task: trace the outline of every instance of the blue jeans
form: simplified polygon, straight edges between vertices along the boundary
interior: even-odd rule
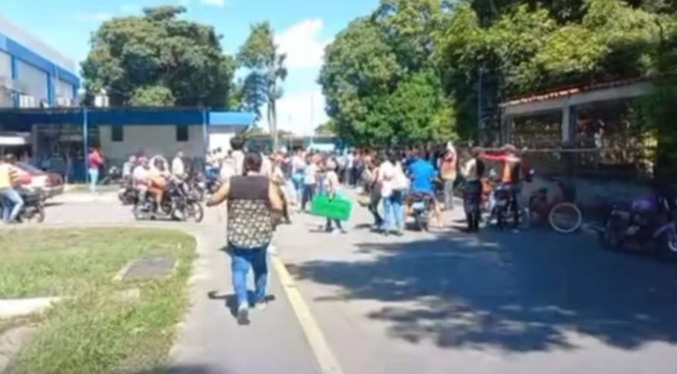
[[[254,304],[263,300],[266,295],[268,272],[266,254],[267,245],[261,248],[247,249],[242,249],[229,244],[229,250],[232,260],[232,280],[235,293],[237,298],[238,306],[245,304],[245,305]],[[250,267],[253,269],[255,286],[254,299],[250,301],[248,298],[247,283],[247,276]]]
[[[391,195],[383,198],[384,209],[385,229],[387,231],[403,231],[404,227],[403,191],[392,191]]]
[[[90,181],[90,191],[95,193],[96,189],[96,185],[98,181],[99,175],[99,169],[97,168],[89,168],[88,173],[89,173]]]
[[[293,174],[291,179],[296,193],[296,194],[297,201],[300,205],[303,197],[304,185],[304,175],[306,175],[302,172],[298,172]]]
[[[8,221],[15,221],[24,203],[24,202],[19,193],[15,189],[11,188],[0,190],[0,197],[3,208],[3,220]]]

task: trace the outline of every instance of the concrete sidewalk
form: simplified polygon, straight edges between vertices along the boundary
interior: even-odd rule
[[[264,311],[254,311],[250,314],[251,325],[239,326],[231,311],[234,300],[231,282],[230,259],[221,248],[225,242],[225,227],[221,229],[215,225],[205,225],[197,231],[199,256],[191,284],[191,305],[184,324],[179,329],[177,341],[170,355],[170,373],[212,373],[256,374],[279,373],[310,374],[319,373],[315,359],[292,308],[282,288],[270,263],[269,293],[274,299]]]

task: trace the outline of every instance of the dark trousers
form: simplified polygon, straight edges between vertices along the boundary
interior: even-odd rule
[[[368,206],[368,210],[370,211],[374,218],[374,225],[379,228],[382,228],[384,224],[384,219],[380,214],[378,208],[381,201],[381,192],[376,189],[370,193],[370,202]]]
[[[470,181],[466,183],[464,194],[464,208],[466,215],[467,223],[469,232],[475,232],[479,231],[479,225],[481,217],[480,206],[482,191],[482,184],[478,181]]]
[[[350,178],[349,183],[351,186],[355,186],[357,183],[359,176],[359,168],[355,167],[352,167],[350,170]]]
[[[312,202],[315,192],[315,185],[305,184],[304,183],[303,191],[303,195],[302,200],[301,209],[304,210],[306,209],[306,205],[308,202]]]

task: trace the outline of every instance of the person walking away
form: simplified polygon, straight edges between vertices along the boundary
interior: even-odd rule
[[[404,228],[404,219],[403,196],[404,192],[402,186],[398,186],[397,180],[402,178],[404,174],[402,167],[395,152],[391,152],[380,166],[378,174],[378,181],[380,181],[381,190],[381,194],[383,201],[385,227],[384,234],[394,234],[401,237]]]
[[[184,179],[186,175],[185,174],[185,167],[183,159],[184,155],[182,151],[178,151],[172,161],[171,167],[171,171],[172,175],[180,179]]]
[[[235,161],[232,155],[232,151],[229,150],[226,156],[223,160],[221,164],[219,177],[222,182],[227,182],[232,176],[236,175]]]
[[[381,187],[378,179],[379,173],[379,167],[381,163],[380,157],[376,156],[365,159],[365,171],[363,175],[365,188],[365,193],[369,194],[369,202],[368,209],[374,217],[374,223],[372,227],[372,231],[383,231],[384,220],[379,211],[379,205],[381,201]]]
[[[312,202],[316,189],[316,185],[319,172],[319,159],[312,155],[307,157],[307,161],[308,165],[305,170],[303,182],[303,193],[301,205],[301,210],[304,211],[306,210],[306,206],[308,202]]]
[[[302,149],[298,149],[292,158],[291,163],[291,177],[296,193],[296,199],[299,209],[301,206],[303,197],[305,174],[307,166],[304,155]]]
[[[440,177],[443,181],[444,203],[444,209],[449,211],[453,209],[454,185],[457,177],[457,161],[456,152],[450,149],[445,152],[440,164]]]
[[[356,163],[355,150],[351,148],[348,152],[346,156],[346,175],[345,177],[346,181],[345,183],[350,186],[354,186],[356,182],[355,181],[355,171]]]
[[[481,180],[484,174],[485,168],[484,162],[479,157],[480,152],[478,148],[471,149],[471,158],[463,165],[462,173],[465,179],[464,200],[464,208],[466,215],[468,230],[471,233],[479,231],[479,223],[481,218],[480,205],[482,194],[482,185]]]
[[[286,182],[283,170],[284,157],[280,154],[274,155],[272,170],[272,174],[270,178],[273,183],[280,189],[283,200],[283,217],[287,224],[291,224],[291,220],[289,212],[289,200],[286,193]]]
[[[341,188],[339,178],[337,173],[338,167],[335,161],[329,159],[326,164],[326,173],[324,181],[325,185],[325,191],[329,198],[332,199],[339,198],[341,193]],[[340,220],[327,218],[325,229],[326,232],[333,233],[335,228],[344,234],[348,232],[343,228]]]
[[[18,183],[18,173],[15,165],[15,159],[13,155],[6,155],[0,163],[0,201],[3,206],[3,218],[4,222],[9,223],[15,222],[24,203],[23,199],[15,188]]]
[[[424,159],[419,151],[414,151],[413,157],[414,159],[408,167],[408,172],[412,182],[411,187],[411,192],[415,194],[419,194],[430,200],[432,204],[433,210],[438,227],[441,227],[442,222],[441,217],[441,209],[434,192],[433,182],[437,175],[437,173],[433,165],[426,159]]]
[[[513,220],[515,228],[519,227],[520,212],[523,208],[523,205],[521,201],[521,178],[523,170],[522,169],[522,160],[517,155],[516,147],[510,144],[508,144],[503,147],[503,151],[505,154],[505,159],[503,169],[502,183],[509,187],[511,195],[511,208],[513,211]]]
[[[243,171],[244,157],[245,155],[243,151],[244,147],[244,141],[240,136],[236,136],[230,139],[230,144],[232,152],[232,156],[234,161],[235,171],[235,175],[243,175]]]
[[[97,185],[100,172],[104,165],[104,161],[98,149],[92,148],[88,156],[88,172],[90,179],[90,192],[96,192],[96,185]]]
[[[260,154],[256,153],[248,153],[244,160],[244,176],[234,176],[226,183],[221,186],[208,202],[207,206],[212,207],[226,201],[228,210],[227,245],[231,257],[232,275],[232,283],[237,299],[237,319],[240,324],[249,324],[249,311],[250,305],[265,304],[268,271],[266,259],[266,251],[272,239],[275,225],[274,217],[282,211],[283,204],[280,192],[270,179],[260,174],[262,162]],[[253,270],[255,285],[254,299],[249,300],[247,289],[247,276],[250,266]]]

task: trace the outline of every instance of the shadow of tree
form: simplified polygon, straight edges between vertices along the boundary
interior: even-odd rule
[[[521,352],[577,348],[580,335],[593,337],[605,344],[623,349],[636,349],[645,343],[657,341],[677,343],[677,269],[673,266],[633,256],[599,250],[589,235],[561,236],[543,232],[507,233],[489,231],[477,237],[460,234],[449,234],[432,239],[403,243],[357,243],[357,252],[373,255],[371,261],[316,261],[289,266],[297,278],[340,287],[342,292],[317,299],[326,302],[337,300],[380,300],[385,306],[366,315],[370,319],[387,322],[392,335],[413,343],[431,339],[440,347],[499,348],[509,351]]]

